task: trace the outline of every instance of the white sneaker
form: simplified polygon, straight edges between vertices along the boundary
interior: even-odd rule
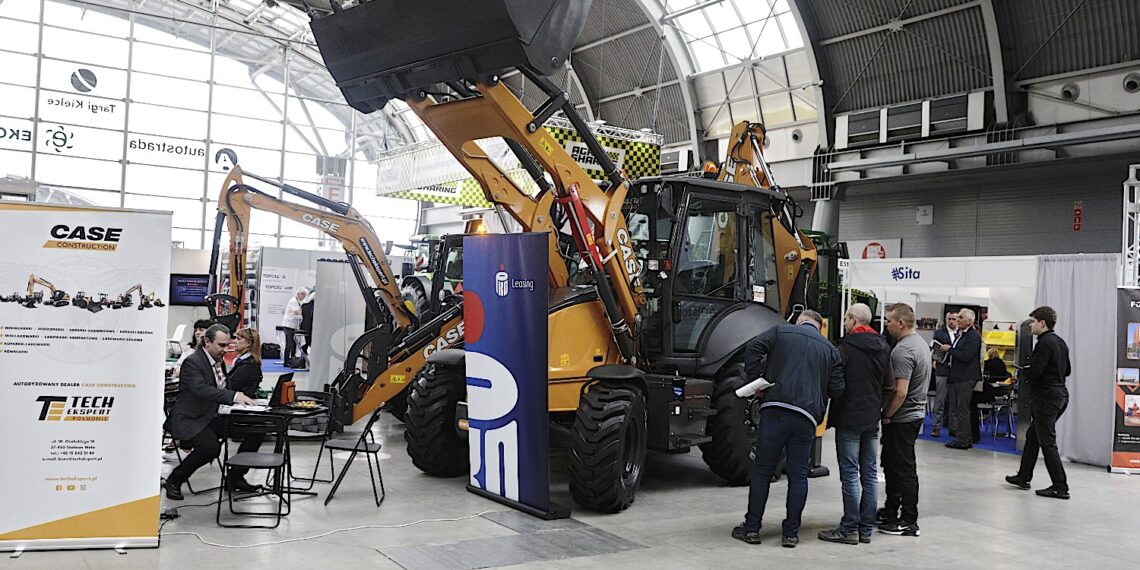
[[[180,459],[177,453],[173,451],[167,452],[162,455],[163,462],[174,463],[180,463]]]

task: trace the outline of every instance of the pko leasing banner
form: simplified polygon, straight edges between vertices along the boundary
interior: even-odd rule
[[[0,338],[0,483],[0,550],[158,546],[161,427],[170,250],[171,214],[151,212],[0,202]]]

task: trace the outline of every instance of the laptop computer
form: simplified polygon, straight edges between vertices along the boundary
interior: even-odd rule
[[[281,402],[281,396],[284,384],[293,380],[294,373],[285,373],[280,376],[277,381],[268,403],[270,407],[280,407],[284,405]]]

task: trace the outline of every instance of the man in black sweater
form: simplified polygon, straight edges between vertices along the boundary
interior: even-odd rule
[[[1062,499],[1070,499],[1065,471],[1060,457],[1056,439],[1056,423],[1067,407],[1069,395],[1064,381],[1071,373],[1068,347],[1064,340],[1055,333],[1056,313],[1051,307],[1043,306],[1031,312],[1031,331],[1037,338],[1025,376],[1031,387],[1030,413],[1031,422],[1027,432],[1020,468],[1016,475],[1006,477],[1007,482],[1023,489],[1029,489],[1039,450],[1043,456],[1052,483],[1050,487],[1035,491],[1040,496]]]
[[[884,337],[868,326],[872,316],[869,306],[860,303],[852,305],[845,314],[843,323],[845,335],[837,346],[843,361],[845,389],[842,396],[833,400],[828,420],[829,427],[835,428],[836,452],[842,486],[844,512],[838,528],[818,532],[819,540],[855,545],[860,542],[869,543],[874,530],[877,502],[877,450],[884,395],[893,385],[891,362],[891,348]]]

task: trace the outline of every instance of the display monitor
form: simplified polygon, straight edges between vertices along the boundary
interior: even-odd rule
[[[209,285],[210,275],[190,274],[172,274],[170,282],[169,305],[202,306],[208,305],[205,298],[210,292]]]

